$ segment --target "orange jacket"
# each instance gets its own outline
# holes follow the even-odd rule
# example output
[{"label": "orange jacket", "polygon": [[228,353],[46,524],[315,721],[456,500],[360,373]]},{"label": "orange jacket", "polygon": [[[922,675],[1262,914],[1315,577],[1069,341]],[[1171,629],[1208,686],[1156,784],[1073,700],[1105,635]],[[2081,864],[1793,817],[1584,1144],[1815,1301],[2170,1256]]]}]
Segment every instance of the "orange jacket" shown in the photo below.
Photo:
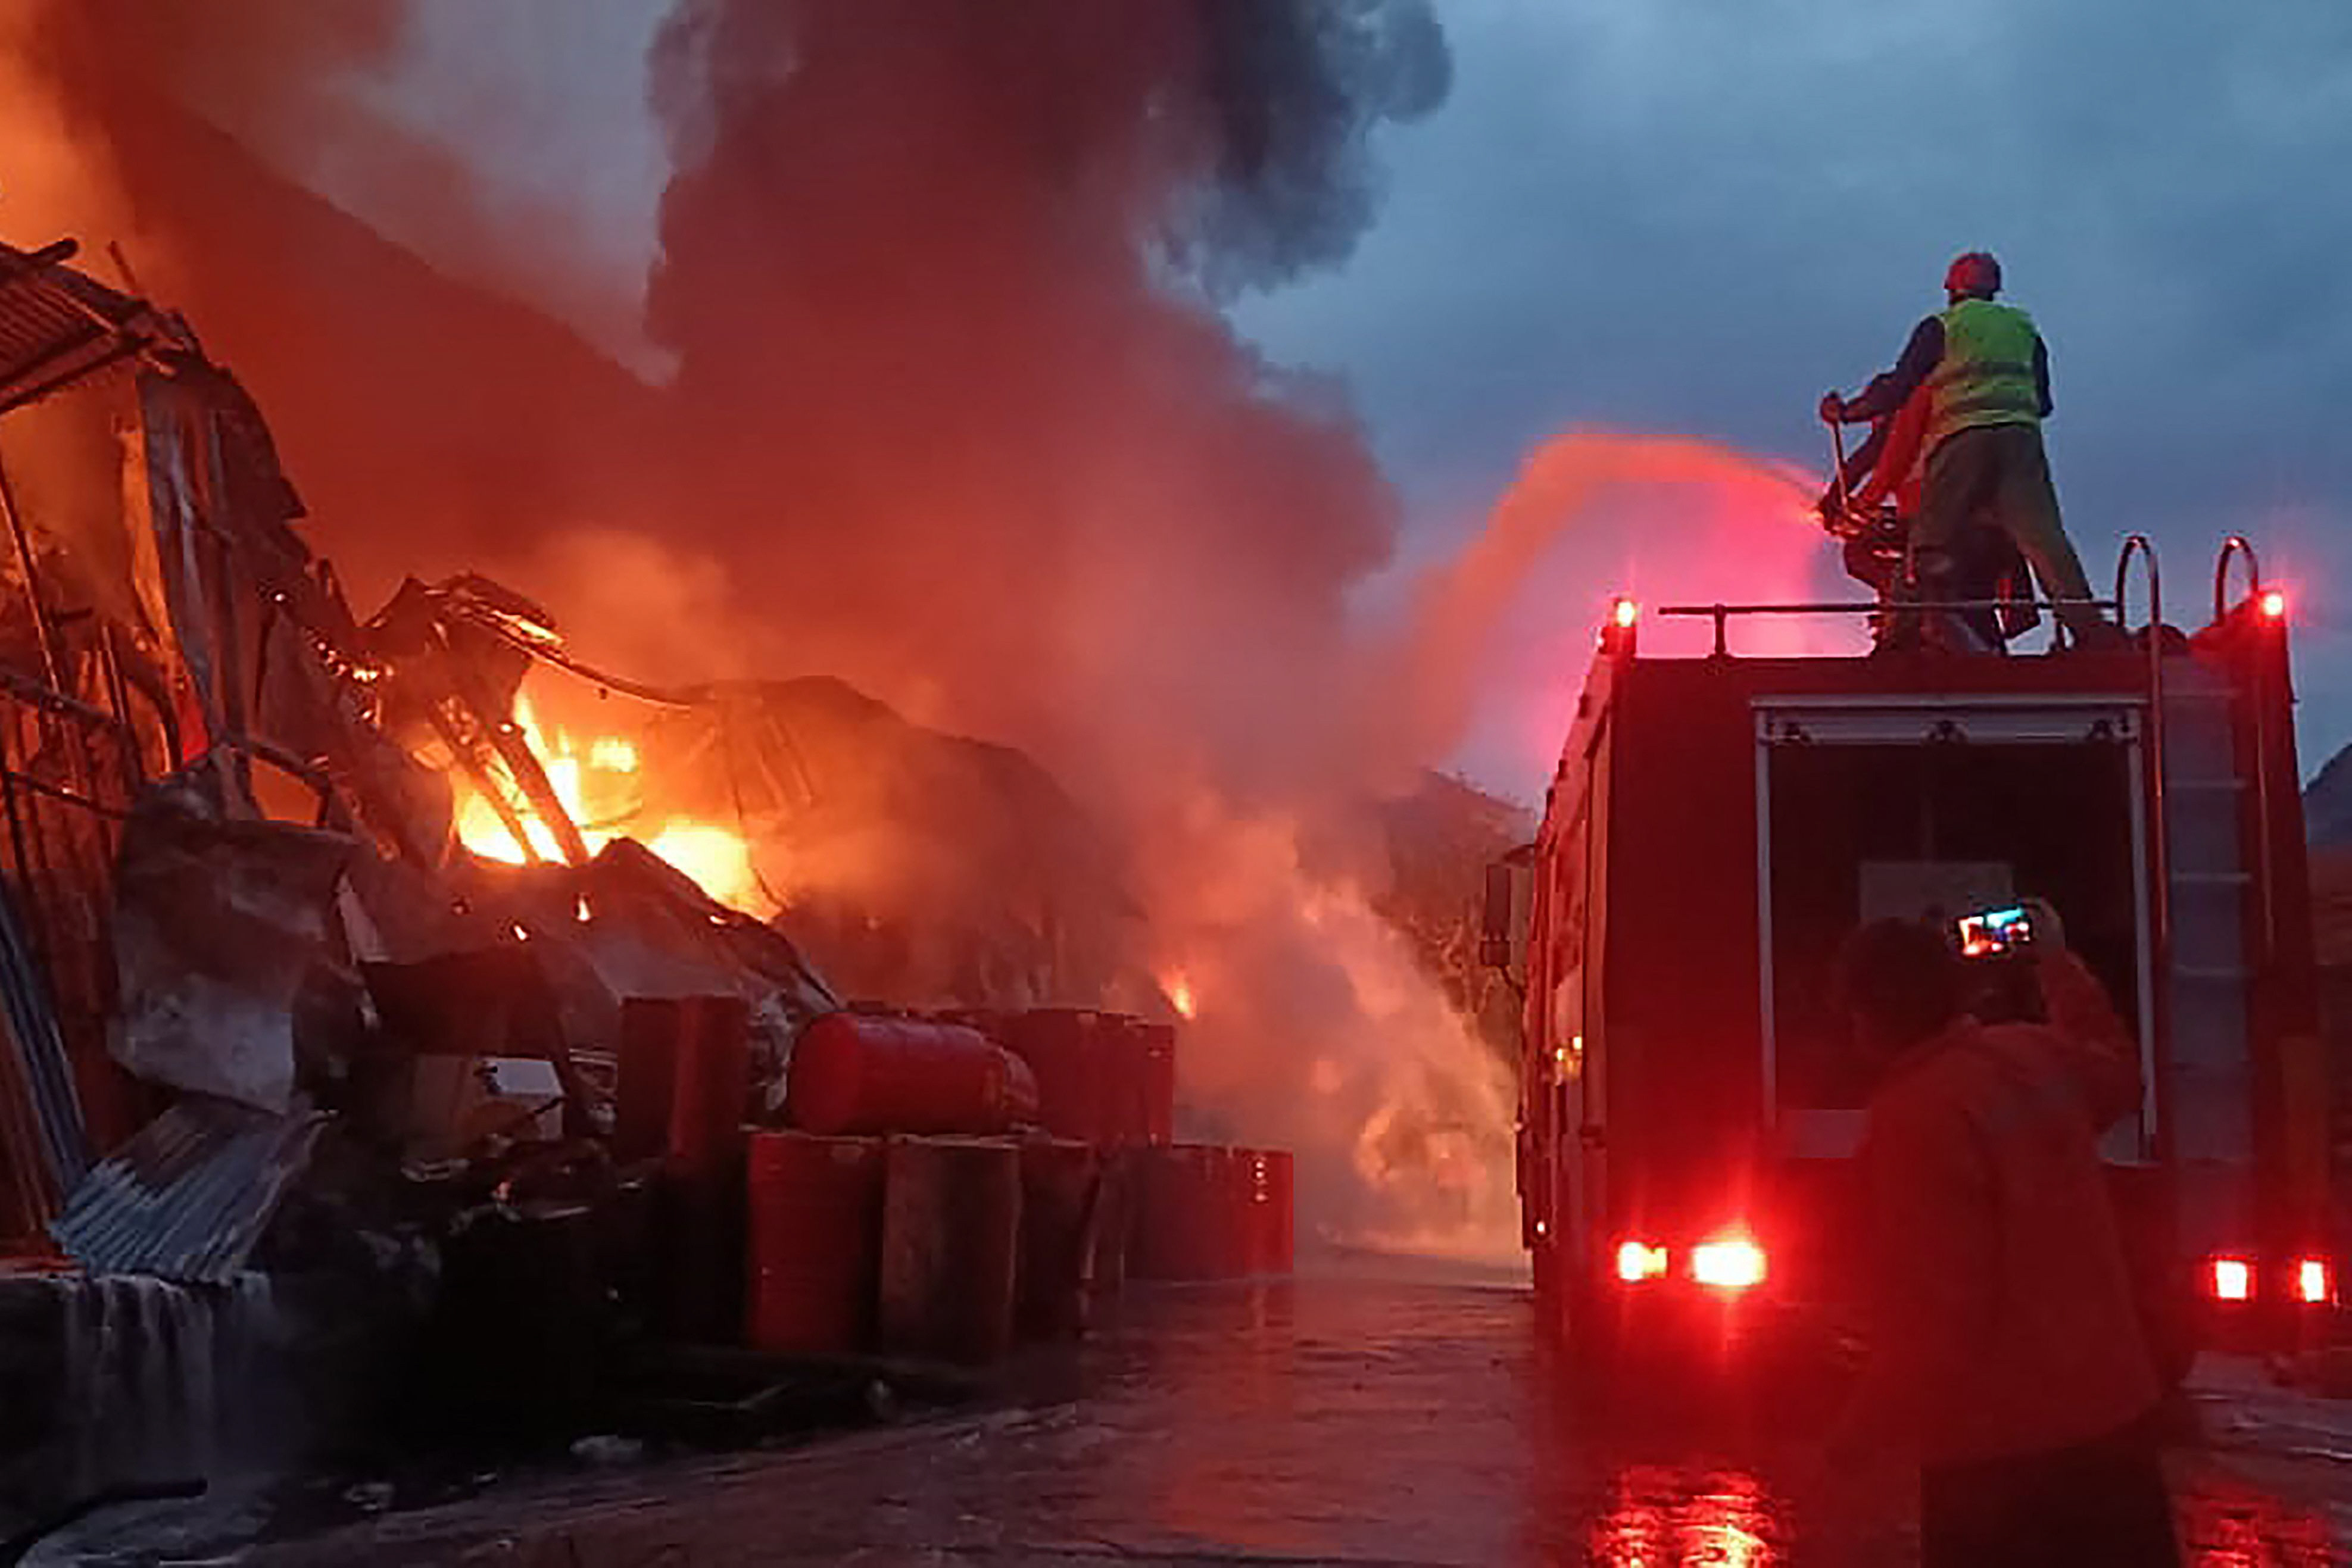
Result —
[{"label": "orange jacket", "polygon": [[1925,386],[1912,394],[1897,412],[1869,477],[1855,497],[1856,508],[1865,517],[1874,511],[1880,501],[1892,495],[1898,515],[1908,519],[1918,515],[1924,493],[1925,467],[1923,447],[1931,402]]},{"label": "orange jacket", "polygon": [[1872,1102],[1858,1164],[1869,1228],[1871,1353],[1854,1421],[1914,1446],[1924,1463],[1950,1463],[2045,1452],[2116,1431],[2155,1405],[2158,1392],[2096,1142],[2100,1131],[2134,1109],[2141,1098],[2137,1050],[2097,982],[2073,955],[2060,950],[2038,958],[2051,1023],[1985,1025],[1966,1018],[1901,1059]]}]

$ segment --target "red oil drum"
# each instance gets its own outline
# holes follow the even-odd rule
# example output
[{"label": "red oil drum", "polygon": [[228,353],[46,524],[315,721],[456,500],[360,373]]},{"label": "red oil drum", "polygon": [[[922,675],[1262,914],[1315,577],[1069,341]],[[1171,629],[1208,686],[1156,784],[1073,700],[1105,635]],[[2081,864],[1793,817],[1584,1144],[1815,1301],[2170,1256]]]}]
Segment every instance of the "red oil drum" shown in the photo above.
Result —
[{"label": "red oil drum", "polygon": [[1129,1270],[1132,1278],[1159,1281],[1204,1281],[1234,1277],[1245,1269],[1248,1256],[1236,1152],[1223,1146],[1182,1144],[1155,1146],[1136,1150],[1139,1206],[1131,1239]]},{"label": "red oil drum", "polygon": [[1032,1139],[1020,1145],[1023,1188],[1016,1325],[1024,1339],[1076,1338],[1086,1327],[1092,1233],[1099,1215],[1102,1158],[1092,1145],[1075,1140]]},{"label": "red oil drum", "polygon": [[675,1052],[671,1045],[675,1021],[669,1010],[646,998],[625,998],[622,1004],[612,1152],[616,1162],[625,1165],[667,1159],[675,1096]]},{"label": "red oil drum", "polygon": [[621,1009],[622,1063],[616,1141],[624,1159],[658,1155],[673,1175],[704,1175],[730,1171],[742,1148],[742,1130],[750,1091],[751,1058],[748,1002],[735,995],[624,998]]},{"label": "red oil drum", "polygon": [[1247,1238],[1247,1272],[1286,1274],[1293,1271],[1295,1257],[1294,1156],[1287,1151],[1240,1151],[1236,1163],[1242,1175],[1243,1223]]},{"label": "red oil drum", "polygon": [[1078,1009],[1033,1009],[1004,1019],[1002,1040],[1034,1071],[1039,1090],[1039,1124],[1055,1137],[1098,1144],[1108,1140],[1105,1112],[1111,1074],[1106,1058],[1106,1041],[1115,1027],[1108,1015]]},{"label": "red oil drum", "polygon": [[1023,1188],[1021,1149],[1011,1141],[949,1138],[893,1138],[887,1141],[878,1306],[880,1348],[887,1354],[977,1365],[1001,1359],[1013,1343]]},{"label": "red oil drum", "polygon": [[746,1342],[754,1349],[778,1354],[839,1354],[866,1350],[872,1343],[883,1210],[885,1156],[879,1139],[831,1138],[782,1131],[753,1135],[748,1159]]},{"label": "red oil drum", "polygon": [[1139,1103],[1134,1121],[1134,1136],[1144,1142],[1164,1145],[1172,1141],[1176,1076],[1177,1030],[1173,1024],[1138,1022],[1132,1026],[1140,1060],[1137,1064]]},{"label": "red oil drum", "polygon": [[742,1300],[742,1155],[751,1070],[748,1003],[737,996],[624,998],[621,1014],[624,1084],[619,1140],[628,1154],[659,1157],[662,1170],[653,1196],[656,1261],[648,1304],[660,1333],[676,1339],[708,1343],[731,1343],[738,1334]]},{"label": "red oil drum", "polygon": [[1170,1141],[1172,1136],[1175,1030],[1172,1025],[1154,1025],[1131,1016],[1073,1009],[1037,1009],[1003,1019],[1002,1039],[1037,1074],[1042,1124],[1053,1135],[1107,1145]]},{"label": "red oil drum", "polygon": [[1125,1288],[1138,1201],[1136,1194],[1139,1178],[1135,1150],[1117,1148],[1100,1151],[1100,1171],[1095,1216],[1089,1229],[1087,1279],[1089,1306],[1118,1295]]},{"label": "red oil drum", "polygon": [[1034,1075],[1023,1062],[969,1026],[919,1019],[837,1012],[819,1017],[803,1030],[793,1051],[787,1076],[786,1113],[796,1128],[823,1135],[877,1134],[995,1134],[1036,1117],[1038,1092]]}]

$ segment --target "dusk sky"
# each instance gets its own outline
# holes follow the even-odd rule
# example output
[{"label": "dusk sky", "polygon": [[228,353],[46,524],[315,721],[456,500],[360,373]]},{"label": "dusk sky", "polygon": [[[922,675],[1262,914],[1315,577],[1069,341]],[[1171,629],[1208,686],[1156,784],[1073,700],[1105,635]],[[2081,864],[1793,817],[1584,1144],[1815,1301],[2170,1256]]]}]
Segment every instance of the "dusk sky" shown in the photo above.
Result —
[{"label": "dusk sky", "polygon": [[2231,528],[2250,532],[2296,598],[2306,764],[2315,767],[2352,732],[2351,455],[2336,423],[2352,399],[2352,319],[2343,260],[2352,231],[2341,172],[2352,162],[2352,8],[2268,0],[2221,8],[2001,0],[1936,8],[1779,0],[1720,5],[1458,0],[1444,7],[1458,72],[1447,109],[1389,140],[1392,189],[1380,223],[1344,274],[1250,308],[1246,319],[1279,355],[1343,367],[1423,529],[1447,530],[1483,507],[1532,438],[1570,424],[1686,431],[1824,465],[1813,401],[1889,363],[1958,249],[1992,247],[2053,349],[2056,413],[2047,432],[2068,520],[2095,583],[2105,584],[2123,533],[2149,530],[2163,548],[2173,617],[2204,612],[2215,543]]},{"label": "dusk sky", "polygon": [[[1534,441],[1573,425],[1697,434],[1819,468],[1824,442],[1811,405],[1832,384],[1851,390],[1892,358],[1958,249],[1991,247],[2053,347],[2057,412],[2048,436],[2070,527],[2103,592],[2123,533],[2144,528],[2163,547],[2173,619],[2202,618],[2218,538],[2243,528],[2295,597],[2307,768],[2352,736],[2352,454],[2335,425],[2352,398],[2352,319],[2345,259],[2352,236],[2341,172],[2352,162],[2352,7],[2281,0],[2209,7],[1987,0],[1964,7],[1895,7],[1846,0],[1441,0],[1455,67],[1451,96],[1433,117],[1381,133],[1388,187],[1378,221],[1346,267],[1238,304],[1239,319],[1274,358],[1341,377],[1409,505],[1408,559],[1439,552],[1477,523]],[[467,137],[506,186],[572,212],[576,243],[611,280],[606,308],[587,325],[625,354],[627,309],[649,250],[665,158],[643,101],[642,50],[658,0],[583,0],[551,39],[530,0],[428,0],[429,26],[399,79],[370,93],[422,129]]]}]

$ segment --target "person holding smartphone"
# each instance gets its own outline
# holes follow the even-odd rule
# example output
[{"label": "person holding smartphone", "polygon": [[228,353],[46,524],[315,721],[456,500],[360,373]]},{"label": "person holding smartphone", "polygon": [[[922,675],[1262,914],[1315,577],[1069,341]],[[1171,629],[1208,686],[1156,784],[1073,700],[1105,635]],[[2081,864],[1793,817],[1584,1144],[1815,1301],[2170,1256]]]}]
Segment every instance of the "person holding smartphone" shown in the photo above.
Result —
[{"label": "person holding smartphone", "polygon": [[[2002,911],[1998,946],[1964,959],[1959,932],[1907,921],[1876,921],[1853,933],[1840,957],[1840,999],[1861,1045],[1881,1070],[1857,1163],[1872,1268],[1868,1354],[1856,1394],[1830,1444],[1832,1463],[1851,1466],[1892,1449],[1916,1458],[1924,1564],[2176,1564],[2179,1558],[2155,1437],[2160,1389],[2097,1147],[2100,1134],[2139,1104],[2138,1053],[2099,982],[2064,945],[2063,925],[2047,905],[2026,904],[2021,921]],[[2043,1021],[1982,1022],[1968,1009],[1988,961],[2017,966],[2039,993]]]}]

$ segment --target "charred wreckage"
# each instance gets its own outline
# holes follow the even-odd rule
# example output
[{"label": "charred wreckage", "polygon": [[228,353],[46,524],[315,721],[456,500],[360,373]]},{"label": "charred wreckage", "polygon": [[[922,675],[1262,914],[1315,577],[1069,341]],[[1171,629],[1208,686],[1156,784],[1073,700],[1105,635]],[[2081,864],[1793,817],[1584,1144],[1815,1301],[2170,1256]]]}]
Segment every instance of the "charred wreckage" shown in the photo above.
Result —
[{"label": "charred wreckage", "polygon": [[[910,727],[836,682],[658,689],[581,664],[538,606],[483,578],[408,583],[365,620],[292,526],[303,512],[256,403],[176,316],[75,269],[73,241],[0,254],[0,1541],[110,1490],[194,1485],[239,1437],[323,1426],[322,1407],[494,1430],[755,1436],[794,1393],[988,1364],[1017,1337],[1071,1334],[1123,1276],[1212,1277],[1287,1268],[1291,1226],[1286,1155],[1173,1143],[1176,1014],[1099,932],[1133,915],[1087,845],[1047,843],[1028,884],[941,938],[847,899],[782,899],[759,883],[741,839],[826,819]],[[518,696],[534,669],[642,705],[675,810],[649,815],[637,756],[559,757]],[[697,879],[649,829],[717,821],[722,869]],[[853,1003],[803,954],[814,939],[861,994],[960,999],[955,1015]],[[1053,789],[996,747],[958,758],[1016,802]],[[629,811],[606,815],[581,779],[598,771],[637,787]]]}]

